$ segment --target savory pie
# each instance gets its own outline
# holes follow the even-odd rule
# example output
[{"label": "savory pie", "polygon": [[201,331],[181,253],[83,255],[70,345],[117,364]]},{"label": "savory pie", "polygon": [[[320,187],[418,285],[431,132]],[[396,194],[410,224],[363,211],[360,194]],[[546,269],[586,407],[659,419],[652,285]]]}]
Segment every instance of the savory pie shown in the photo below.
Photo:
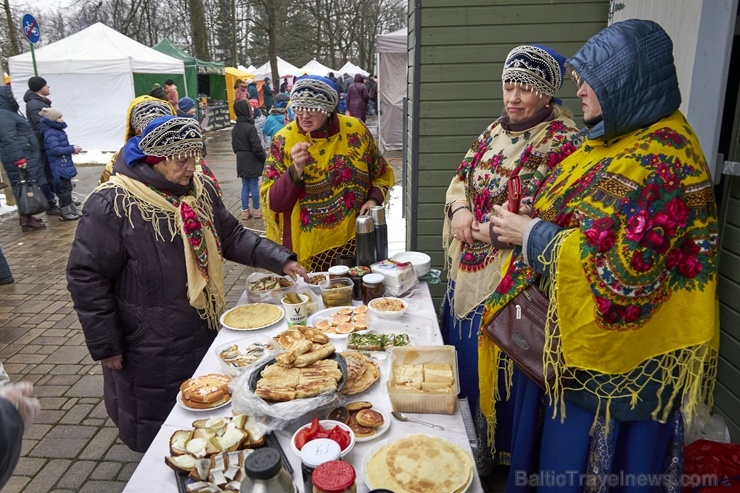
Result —
[{"label": "savory pie", "polygon": [[380,373],[379,366],[375,361],[359,352],[350,351],[339,353],[345,358],[347,365],[347,379],[341,393],[345,395],[351,395],[363,392],[375,383],[379,379]]},{"label": "savory pie", "polygon": [[264,303],[256,303],[239,306],[225,313],[223,319],[223,323],[230,328],[238,330],[247,330],[265,327],[274,323],[283,318],[284,314],[281,308],[275,305]]}]

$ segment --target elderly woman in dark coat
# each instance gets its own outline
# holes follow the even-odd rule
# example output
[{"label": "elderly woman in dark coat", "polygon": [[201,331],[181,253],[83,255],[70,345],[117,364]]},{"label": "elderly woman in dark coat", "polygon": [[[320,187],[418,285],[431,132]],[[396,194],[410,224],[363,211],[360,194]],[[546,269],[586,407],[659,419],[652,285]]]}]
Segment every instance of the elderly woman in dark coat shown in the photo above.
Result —
[{"label": "elderly woman in dark coat", "polygon": [[245,230],[226,209],[211,180],[195,171],[195,159],[200,153],[202,141],[199,125],[194,119],[165,116],[153,120],[138,137],[130,138],[114,168],[115,174],[91,193],[86,202],[71,251],[67,271],[68,285],[92,358],[103,363],[105,404],[107,411],[119,429],[121,439],[133,450],[143,452],[148,448],[175,402],[180,384],[192,375],[216,336],[219,317],[224,308],[224,263],[225,259],[290,275],[307,275],[290,250]]},{"label": "elderly woman in dark coat", "polygon": [[366,107],[369,99],[368,90],[364,83],[364,77],[360,74],[356,74],[354,78],[354,82],[347,88],[346,97],[347,110],[349,115],[357,118],[363,121],[366,121]]}]

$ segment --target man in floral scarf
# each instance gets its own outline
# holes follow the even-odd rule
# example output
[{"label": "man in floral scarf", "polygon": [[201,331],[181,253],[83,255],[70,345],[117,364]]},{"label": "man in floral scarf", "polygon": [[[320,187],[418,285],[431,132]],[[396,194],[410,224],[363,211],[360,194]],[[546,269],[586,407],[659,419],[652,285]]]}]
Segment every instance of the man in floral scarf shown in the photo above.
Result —
[{"label": "man in floral scarf", "polygon": [[191,118],[164,116],[155,119],[127,143],[110,179],[93,191],[85,204],[71,251],[67,270],[68,286],[92,357],[103,364],[105,402],[108,413],[119,428],[121,440],[134,450],[142,452],[149,446],[174,404],[181,383],[192,376],[216,336],[220,316],[224,308],[224,264],[226,259],[281,274],[308,277],[291,251],[245,229],[226,209],[211,180],[195,170],[195,161],[201,150],[202,140],[199,124]]},{"label": "man in floral scarf", "polygon": [[[717,299],[717,213],[710,174],[697,137],[679,109],[681,99],[669,35],[653,21],[631,20],[611,25],[589,40],[566,64],[577,87],[587,126],[584,144],[553,169],[534,200],[533,219],[497,206],[493,229],[499,240],[518,245],[503,270],[503,280],[488,303],[483,321],[489,321],[504,305],[541,275],[550,297],[544,363],[555,372],[556,380],[543,391],[520,373],[516,378],[519,422],[513,431],[511,470],[528,475],[539,470],[570,477],[574,482],[556,491],[605,491],[604,479],[670,474],[679,481],[682,447],[682,414],[691,420],[704,405],[710,409],[716,371],[719,337]],[[537,433],[537,407],[540,402],[548,402],[543,428]],[[529,491],[511,474],[507,492]],[[655,491],[649,487],[631,488],[610,491]]]}]

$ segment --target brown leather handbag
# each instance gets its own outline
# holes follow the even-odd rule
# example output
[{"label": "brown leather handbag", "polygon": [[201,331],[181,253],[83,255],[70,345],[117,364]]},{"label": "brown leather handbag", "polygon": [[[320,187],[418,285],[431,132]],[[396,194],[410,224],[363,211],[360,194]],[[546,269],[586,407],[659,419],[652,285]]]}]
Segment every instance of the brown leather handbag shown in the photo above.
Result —
[{"label": "brown leather handbag", "polygon": [[[545,345],[545,339],[544,328],[546,324],[549,300],[535,285],[530,285],[516,296],[496,314],[486,327],[487,336],[500,347],[527,376],[544,389],[546,381],[552,383],[554,379],[554,372],[552,367],[548,367],[546,374],[543,368],[543,356]],[[554,345],[559,341],[556,337]]]}]

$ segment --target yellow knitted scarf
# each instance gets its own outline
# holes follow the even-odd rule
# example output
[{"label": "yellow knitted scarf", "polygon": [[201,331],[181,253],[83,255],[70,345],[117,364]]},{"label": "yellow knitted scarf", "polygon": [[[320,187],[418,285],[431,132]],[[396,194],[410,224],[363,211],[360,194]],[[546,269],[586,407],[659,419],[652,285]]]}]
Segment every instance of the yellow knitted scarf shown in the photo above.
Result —
[{"label": "yellow knitted scarf", "polygon": [[[136,207],[143,219],[151,225],[158,241],[172,241],[179,235],[183,244],[187,277],[188,298],[190,305],[198,310],[201,318],[208,321],[209,328],[216,330],[220,328],[219,318],[225,306],[224,287],[224,261],[220,242],[213,221],[213,208],[210,196],[205,189],[205,180],[198,172],[193,176],[191,192],[183,196],[169,197],[144,183],[119,173],[111,176],[108,182],[98,186],[95,191],[113,188],[122,199],[114,201],[114,210],[118,217],[125,217],[133,228],[132,209]],[[167,231],[167,237],[162,233],[165,227]]]}]

